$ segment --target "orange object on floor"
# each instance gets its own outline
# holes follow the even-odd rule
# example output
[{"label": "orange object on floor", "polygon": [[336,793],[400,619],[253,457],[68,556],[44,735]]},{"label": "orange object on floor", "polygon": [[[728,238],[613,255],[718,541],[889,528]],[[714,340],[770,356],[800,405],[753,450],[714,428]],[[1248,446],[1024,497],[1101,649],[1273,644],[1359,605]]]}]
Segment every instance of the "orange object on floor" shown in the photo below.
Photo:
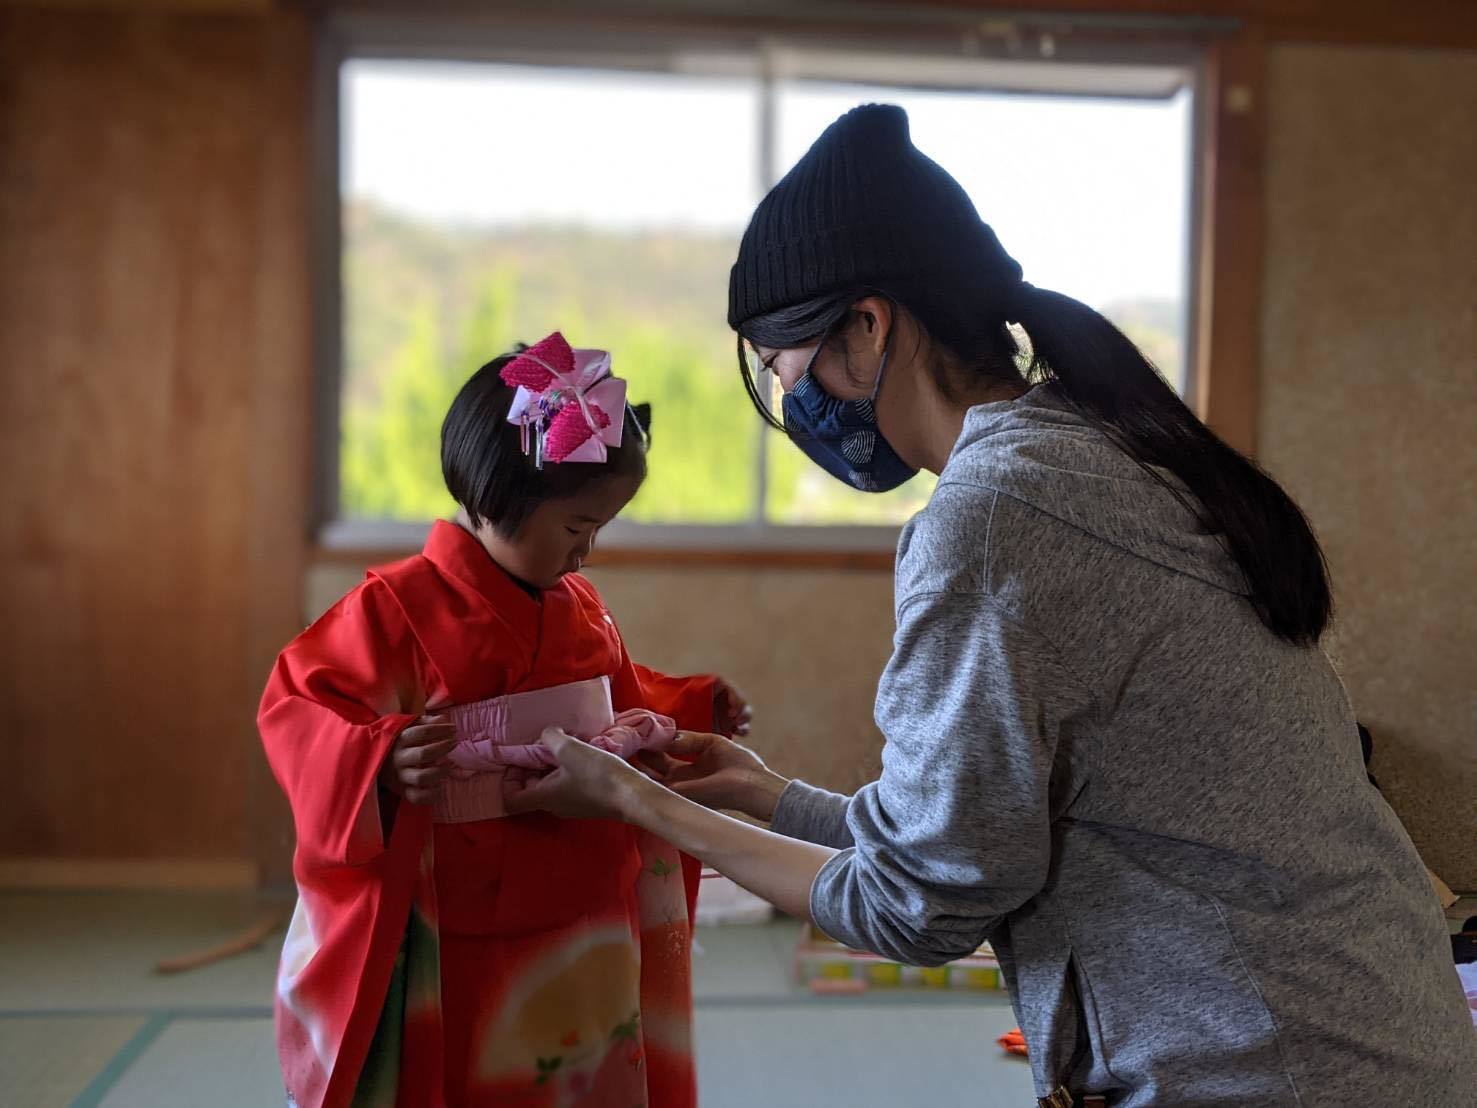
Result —
[{"label": "orange object on floor", "polygon": [[997,1041],[1006,1052],[1024,1057],[1028,1054],[1025,1038],[1021,1030],[1017,1028],[999,1037]]}]

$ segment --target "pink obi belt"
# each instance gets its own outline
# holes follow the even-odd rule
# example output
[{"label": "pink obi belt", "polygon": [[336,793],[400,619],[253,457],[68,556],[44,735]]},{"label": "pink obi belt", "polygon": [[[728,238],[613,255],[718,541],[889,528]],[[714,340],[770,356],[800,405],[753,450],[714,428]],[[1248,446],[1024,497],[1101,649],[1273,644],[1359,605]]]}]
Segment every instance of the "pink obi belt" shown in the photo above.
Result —
[{"label": "pink obi belt", "polygon": [[503,802],[505,781],[511,775],[524,777],[545,772],[556,765],[552,755],[538,742],[545,728],[556,727],[603,750],[628,759],[644,749],[662,749],[672,742],[677,732],[673,719],[642,709],[613,713],[608,676],[528,692],[513,694],[444,709],[456,728],[458,741],[448,757],[455,768],[434,805],[434,820],[438,823],[462,823],[502,817],[507,813]]}]

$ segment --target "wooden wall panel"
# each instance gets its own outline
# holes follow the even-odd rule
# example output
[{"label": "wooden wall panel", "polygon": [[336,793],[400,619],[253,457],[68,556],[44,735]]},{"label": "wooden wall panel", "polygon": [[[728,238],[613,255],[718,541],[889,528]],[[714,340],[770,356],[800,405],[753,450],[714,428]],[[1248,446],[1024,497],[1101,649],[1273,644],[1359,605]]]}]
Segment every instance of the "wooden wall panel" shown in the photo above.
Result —
[{"label": "wooden wall panel", "polygon": [[31,858],[237,858],[250,856],[257,759],[251,716],[266,664],[265,642],[292,633],[302,561],[308,359],[304,207],[308,34],[297,18],[52,13],[0,10],[0,361],[5,397],[0,416],[0,701],[6,704],[10,771],[0,777],[0,854]]}]

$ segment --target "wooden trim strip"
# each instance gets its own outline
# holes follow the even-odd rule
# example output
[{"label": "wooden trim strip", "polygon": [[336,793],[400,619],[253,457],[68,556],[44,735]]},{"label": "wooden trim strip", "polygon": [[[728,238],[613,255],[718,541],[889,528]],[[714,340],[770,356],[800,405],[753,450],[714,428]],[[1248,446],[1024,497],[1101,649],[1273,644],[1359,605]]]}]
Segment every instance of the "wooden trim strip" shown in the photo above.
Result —
[{"label": "wooden trim strip", "polygon": [[[893,572],[896,554],[891,550],[809,550],[746,548],[671,548],[609,547],[597,549],[587,564],[592,568],[665,568],[690,570],[728,568],[771,570],[830,570],[852,572]],[[317,546],[310,556],[310,564],[362,567],[385,564],[419,553],[419,547],[349,549]]]},{"label": "wooden trim strip", "polygon": [[1229,444],[1249,456],[1256,453],[1260,366],[1260,324],[1264,221],[1264,139],[1265,135],[1264,46],[1260,31],[1248,30],[1210,47],[1200,114],[1201,147],[1200,242],[1194,398],[1196,413]]},{"label": "wooden trim strip", "polygon": [[746,549],[667,549],[609,548],[596,550],[588,564],[593,568],[667,568],[690,569],[730,568],[781,570],[832,570],[852,572],[892,572],[895,564],[894,551]]},{"label": "wooden trim strip", "polygon": [[23,857],[0,857],[0,888],[40,890],[127,889],[227,891],[254,890],[258,885],[258,865],[254,860],[234,858],[210,859],[98,859]]},{"label": "wooden trim strip", "polygon": [[1176,20],[1193,27],[1231,20],[1260,28],[1271,40],[1449,48],[1470,47],[1477,43],[1477,22],[1471,18],[1471,0],[1421,0],[1413,4],[1395,0],[1200,0],[1190,5],[1181,0],[1014,0],[1003,7],[993,0],[936,0],[934,8],[956,11],[977,10],[982,17],[1008,26],[1053,20],[1070,24],[1074,17],[1086,18],[1088,28],[1170,25]]}]

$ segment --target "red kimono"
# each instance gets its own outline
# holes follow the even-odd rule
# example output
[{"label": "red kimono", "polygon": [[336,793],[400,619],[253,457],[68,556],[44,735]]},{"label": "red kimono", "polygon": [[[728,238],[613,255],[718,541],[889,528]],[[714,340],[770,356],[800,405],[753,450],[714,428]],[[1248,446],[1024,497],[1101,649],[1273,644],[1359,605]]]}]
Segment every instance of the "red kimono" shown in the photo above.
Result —
[{"label": "red kimono", "polygon": [[712,729],[714,680],[666,678],[631,664],[610,615],[591,584],[574,574],[535,599],[498,568],[473,536],[453,524],[437,522],[421,555],[375,571],[281,653],[263,697],[258,723],[272,769],[291,802],[297,835],[294,869],[300,899],[283,951],[276,997],[278,1043],[287,1089],[300,1108],[377,1105],[405,1108],[557,1108],[690,1108],[696,1097],[690,1042],[690,922],[698,878],[696,863],[639,829],[604,821],[566,821],[542,814],[460,823],[433,823],[431,809],[398,800],[377,787],[377,775],[398,733],[426,712],[606,676],[615,712],[641,707],[674,717],[683,729]]}]

